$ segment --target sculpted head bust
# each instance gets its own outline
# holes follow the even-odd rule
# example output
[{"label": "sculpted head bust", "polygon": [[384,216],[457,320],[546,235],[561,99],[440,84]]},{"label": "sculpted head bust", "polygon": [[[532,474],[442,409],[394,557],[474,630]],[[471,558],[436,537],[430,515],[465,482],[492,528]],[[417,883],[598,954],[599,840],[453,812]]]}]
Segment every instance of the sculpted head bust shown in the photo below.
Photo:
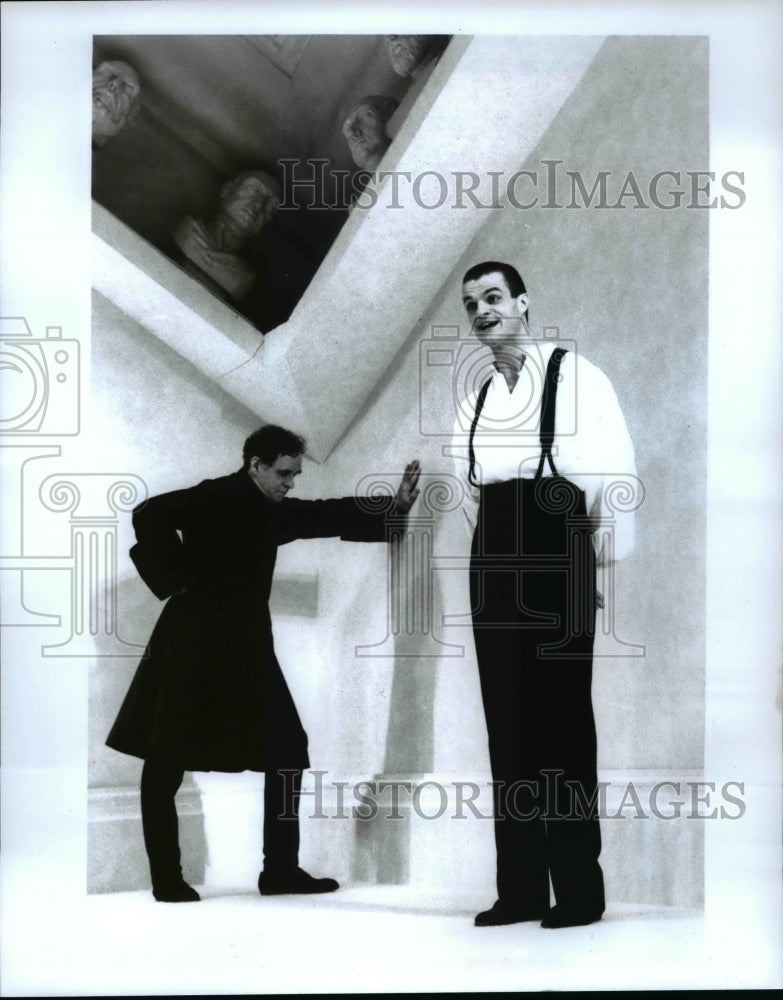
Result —
[{"label": "sculpted head bust", "polygon": [[432,35],[387,35],[385,38],[387,50],[392,67],[397,75],[410,78],[415,78],[421,68],[442,51],[448,41],[448,36]]},{"label": "sculpted head bust", "polygon": [[94,147],[100,148],[121,131],[139,112],[141,100],[141,89],[139,77],[133,67],[123,61],[105,61],[93,70],[92,93],[92,141]]},{"label": "sculpted head bust", "polygon": [[356,165],[367,170],[375,170],[391,142],[386,130],[386,123],[398,106],[398,101],[394,98],[382,95],[369,95],[362,98],[350,112],[343,125],[342,130]]},{"label": "sculpted head bust", "polygon": [[273,218],[278,208],[282,193],[280,186],[273,176],[261,170],[247,170],[222,185],[219,194],[220,200],[216,216],[208,221],[187,217],[180,222],[173,234],[174,239],[186,258],[186,267],[208,287],[219,294],[238,301],[244,298],[252,289],[256,276],[241,255],[248,241],[262,230]]},{"label": "sculpted head bust", "polygon": [[249,170],[241,173],[221,187],[217,219],[221,223],[219,235],[224,249],[234,236],[238,245],[255,235],[274,217],[281,199],[281,189],[278,183],[272,176],[261,170]]}]

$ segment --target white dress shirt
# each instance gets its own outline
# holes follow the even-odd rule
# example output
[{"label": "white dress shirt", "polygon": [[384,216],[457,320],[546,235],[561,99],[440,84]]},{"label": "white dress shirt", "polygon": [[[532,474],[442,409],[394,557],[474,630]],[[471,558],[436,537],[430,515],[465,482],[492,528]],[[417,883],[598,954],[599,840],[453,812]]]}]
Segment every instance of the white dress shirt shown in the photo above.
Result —
[{"label": "white dress shirt", "polygon": [[[587,510],[595,530],[594,541],[599,565],[610,563],[629,554],[634,545],[634,512],[643,498],[642,484],[637,480],[633,446],[615,392],[603,372],[569,348],[562,361],[556,399],[554,442],[551,451],[557,473],[584,491]],[[535,476],[541,455],[540,432],[542,395],[547,364],[558,343],[551,340],[531,340],[525,343],[526,359],[512,393],[501,371],[494,372],[473,437],[475,459],[474,476],[477,483],[488,484]],[[465,511],[475,526],[479,493],[469,482],[469,429],[474,416],[478,390],[467,397],[455,426],[453,452],[457,473],[469,498]],[[554,475],[548,461],[544,462],[543,476]]]}]

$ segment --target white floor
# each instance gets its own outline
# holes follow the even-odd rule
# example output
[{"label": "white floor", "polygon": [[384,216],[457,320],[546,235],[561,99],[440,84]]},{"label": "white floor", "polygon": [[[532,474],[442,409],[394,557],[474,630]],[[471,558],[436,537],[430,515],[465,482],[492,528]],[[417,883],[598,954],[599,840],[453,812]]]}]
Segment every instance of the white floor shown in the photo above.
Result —
[{"label": "white floor", "polygon": [[[259,897],[247,858],[257,857],[243,841],[244,822],[209,867],[201,903],[157,904],[149,891],[86,895],[87,820],[73,787],[84,787],[83,776],[37,781],[35,771],[6,769],[3,779],[3,831],[0,904],[0,994],[4,997],[275,994],[383,992],[779,988],[783,987],[783,900],[780,876],[779,784],[752,789],[742,822],[706,824],[705,913],[613,904],[600,924],[548,931],[533,923],[496,928],[474,928],[473,914],[493,901],[490,889],[482,900],[474,870],[438,871],[438,856],[416,868],[416,882],[411,887],[349,886],[324,897]],[[316,874],[330,873],[327,868],[308,856],[305,864]]]},{"label": "white floor", "polygon": [[4,930],[3,996],[247,994],[321,992],[490,991],[706,987],[705,970],[717,973],[705,948],[704,918],[698,913],[623,907],[611,908],[598,925],[552,931],[533,923],[496,928],[474,928],[472,906],[399,887],[346,887],[330,896],[261,898],[255,891],[224,896],[208,886],[199,904],[157,904],[148,891],[85,897],[64,910],[53,893],[33,901]]}]

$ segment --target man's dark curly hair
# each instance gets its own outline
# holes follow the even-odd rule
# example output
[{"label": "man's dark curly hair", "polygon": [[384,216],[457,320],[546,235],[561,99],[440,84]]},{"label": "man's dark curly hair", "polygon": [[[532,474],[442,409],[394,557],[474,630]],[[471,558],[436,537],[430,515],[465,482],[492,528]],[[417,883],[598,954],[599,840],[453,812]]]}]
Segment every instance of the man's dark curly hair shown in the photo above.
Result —
[{"label": "man's dark curly hair", "polygon": [[271,466],[279,456],[283,455],[295,457],[304,454],[307,445],[304,438],[282,427],[275,425],[265,425],[250,435],[243,444],[243,471],[248,471],[252,457],[258,457],[264,465]]}]

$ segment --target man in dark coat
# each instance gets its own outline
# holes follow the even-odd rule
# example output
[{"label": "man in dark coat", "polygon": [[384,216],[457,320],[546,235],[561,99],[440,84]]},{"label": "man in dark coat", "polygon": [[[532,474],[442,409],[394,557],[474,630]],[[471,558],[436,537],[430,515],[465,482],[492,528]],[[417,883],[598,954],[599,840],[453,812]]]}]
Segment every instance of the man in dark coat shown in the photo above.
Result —
[{"label": "man in dark coat", "polygon": [[308,501],[285,498],[301,471],[305,440],[282,428],[268,424],[245,441],[242,469],[230,475],[152,498],[132,512],[137,541],[130,554],[142,578],[159,600],[168,599],[106,742],[111,748],[142,758],[141,803],[143,829],[155,900],[174,902],[197,901],[200,896],[182,878],[174,797],[186,770],[265,772],[264,815],[264,868],[258,880],[261,894],[327,892],[339,888],[334,879],[315,879],[298,867],[299,830],[297,812],[302,769],[309,767],[307,738],[275,654],[268,602],[278,546],[294,539],[337,536],[350,541],[386,541],[389,518],[405,516],[418,495],[419,462],[408,464],[395,498],[354,498]]}]

